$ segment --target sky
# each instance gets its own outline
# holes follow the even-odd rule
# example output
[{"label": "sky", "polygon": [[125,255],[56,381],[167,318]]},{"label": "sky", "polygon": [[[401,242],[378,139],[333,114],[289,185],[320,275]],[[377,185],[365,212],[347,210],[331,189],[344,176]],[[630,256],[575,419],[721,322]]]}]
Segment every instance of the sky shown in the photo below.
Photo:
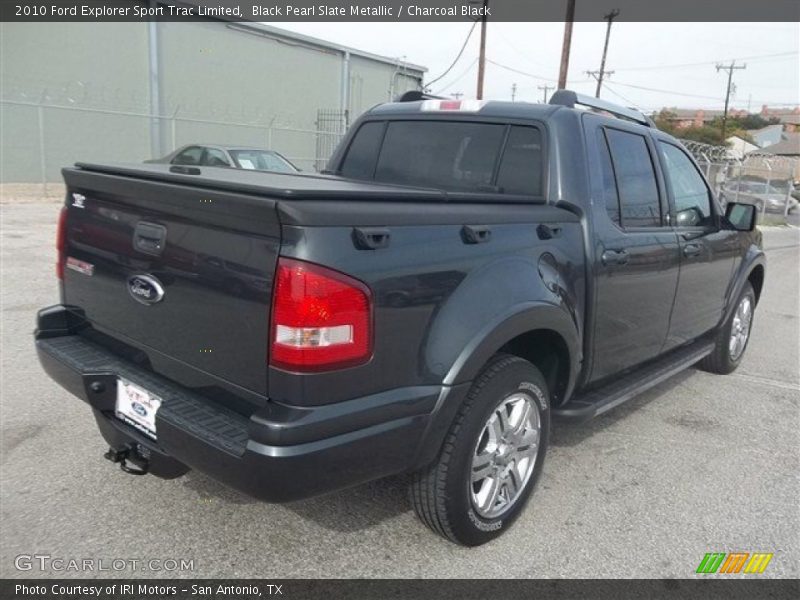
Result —
[{"label": "sky", "polygon": [[[612,71],[601,94],[603,98],[650,112],[665,107],[723,109],[728,72],[715,70],[717,62],[746,64],[746,69],[734,71],[735,90],[730,106],[758,112],[765,103],[771,106],[800,105],[800,23],[641,23],[615,22],[612,27],[606,70]],[[516,83],[516,101],[542,101],[544,91],[539,86],[553,86],[558,76],[564,23],[490,23],[487,29],[487,65],[484,98],[510,100]],[[404,60],[427,67],[426,83],[439,77],[452,63],[466,39],[472,23],[294,23],[274,23],[279,27],[373,53]],[[599,69],[606,27],[605,23],[576,22],[574,26],[567,88],[594,95],[596,83],[585,71]],[[462,93],[464,98],[475,97],[479,46],[479,25],[475,29],[461,57],[449,73],[431,86],[431,91],[441,95]]]}]

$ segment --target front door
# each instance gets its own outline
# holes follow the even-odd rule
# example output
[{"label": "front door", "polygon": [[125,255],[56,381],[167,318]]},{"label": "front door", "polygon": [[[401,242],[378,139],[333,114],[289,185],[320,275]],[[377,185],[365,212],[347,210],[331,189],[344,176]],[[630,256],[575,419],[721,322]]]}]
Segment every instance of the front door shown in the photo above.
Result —
[{"label": "front door", "polygon": [[721,320],[732,279],[738,244],[738,234],[730,229],[721,229],[717,206],[707,183],[694,162],[684,149],[665,139],[657,142],[664,177],[672,205],[673,221],[681,248],[681,264],[678,286],[666,348],[671,348],[692,340],[714,328]]},{"label": "front door", "polygon": [[657,173],[653,142],[643,127],[588,114],[584,118],[592,184],[592,197],[595,283],[593,359],[590,381],[596,381],[623,371],[658,355],[664,344],[669,328],[669,320],[678,280],[680,253],[676,232],[668,224],[668,208]]}]

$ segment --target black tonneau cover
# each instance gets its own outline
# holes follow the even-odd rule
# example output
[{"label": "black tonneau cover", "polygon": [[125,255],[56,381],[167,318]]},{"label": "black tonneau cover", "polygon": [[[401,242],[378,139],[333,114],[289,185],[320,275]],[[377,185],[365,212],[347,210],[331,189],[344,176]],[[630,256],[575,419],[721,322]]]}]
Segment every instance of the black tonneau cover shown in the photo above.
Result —
[{"label": "black tonneau cover", "polygon": [[377,197],[387,200],[394,199],[436,198],[445,199],[447,194],[441,190],[409,187],[352,180],[330,175],[303,173],[291,174],[216,167],[192,167],[201,173],[187,174],[173,172],[168,164],[144,164],[114,163],[100,164],[79,162],[75,165],[78,169],[108,174],[125,176],[248,194],[264,195],[279,199],[371,199]]},{"label": "black tonneau cover", "polygon": [[186,174],[173,172],[170,165],[117,163],[99,164],[78,162],[73,169],[163,182],[288,200],[367,200],[400,201],[481,202],[544,204],[544,199],[483,192],[478,193],[448,192],[436,189],[353,180],[331,175],[304,173],[289,174],[216,167],[193,167],[201,174]]}]

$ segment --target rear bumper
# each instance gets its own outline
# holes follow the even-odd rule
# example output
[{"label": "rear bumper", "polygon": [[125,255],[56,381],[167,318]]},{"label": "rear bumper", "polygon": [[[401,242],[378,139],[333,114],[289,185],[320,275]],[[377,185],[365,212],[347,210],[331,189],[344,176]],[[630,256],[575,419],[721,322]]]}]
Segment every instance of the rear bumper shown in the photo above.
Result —
[{"label": "rear bumper", "polygon": [[[453,415],[469,386],[423,386],[397,389],[354,400],[311,408],[299,408],[271,402],[247,417],[122,358],[79,335],[69,313],[59,306],[40,311],[36,340],[38,358],[49,376],[92,408],[101,433],[114,449],[138,443],[150,452],[150,472],[161,477],[176,477],[191,467],[259,499],[273,502],[292,501],[420,467],[435,458]],[[127,379],[162,397],[163,402],[156,417],[157,442],[114,417],[117,377]]]}]

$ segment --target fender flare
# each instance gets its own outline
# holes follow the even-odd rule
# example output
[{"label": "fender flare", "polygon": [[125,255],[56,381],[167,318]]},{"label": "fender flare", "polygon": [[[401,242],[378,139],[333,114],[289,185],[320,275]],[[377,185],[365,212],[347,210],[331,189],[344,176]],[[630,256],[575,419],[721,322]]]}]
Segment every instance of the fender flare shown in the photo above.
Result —
[{"label": "fender flare", "polygon": [[420,468],[431,462],[437,455],[454,418],[468,393],[472,382],[489,359],[504,345],[519,335],[536,330],[553,330],[564,339],[569,353],[570,367],[565,399],[571,394],[581,367],[582,356],[579,330],[566,309],[544,302],[527,302],[513,307],[486,325],[470,340],[446,374],[442,391],[431,419],[418,448],[414,468]]},{"label": "fender flare", "polygon": [[563,308],[550,303],[533,301],[515,306],[485,325],[470,341],[464,348],[445,376],[443,383],[451,386],[473,380],[488,361],[500,348],[519,335],[537,330],[550,330],[556,332],[565,342],[569,355],[569,368],[570,380],[568,384],[566,398],[571,393],[582,359],[580,333],[570,314]]},{"label": "fender flare", "polygon": [[719,323],[725,323],[736,306],[736,302],[745,284],[750,278],[755,269],[759,267],[763,268],[766,275],[766,257],[763,251],[760,250],[756,253],[750,253],[745,257],[736,274],[733,286],[722,319]]}]

